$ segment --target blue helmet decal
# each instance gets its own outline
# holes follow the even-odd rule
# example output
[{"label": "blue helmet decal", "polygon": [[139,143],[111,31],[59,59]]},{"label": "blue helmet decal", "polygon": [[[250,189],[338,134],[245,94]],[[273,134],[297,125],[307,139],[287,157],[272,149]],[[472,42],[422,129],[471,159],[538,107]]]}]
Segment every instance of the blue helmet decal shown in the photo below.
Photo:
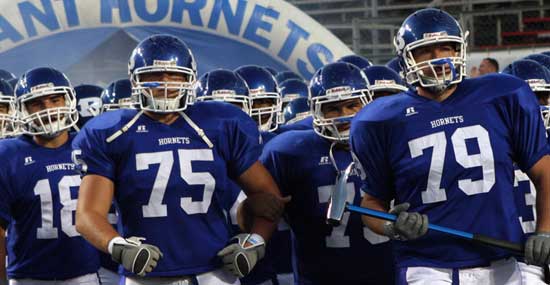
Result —
[{"label": "blue helmet decal", "polygon": [[86,84],[82,84],[74,87],[76,99],[77,99],[77,109],[79,113],[79,119],[77,125],[80,128],[82,128],[84,124],[92,118],[98,115],[101,111],[101,107],[102,103],[100,98],[103,91],[102,87],[96,85]]}]

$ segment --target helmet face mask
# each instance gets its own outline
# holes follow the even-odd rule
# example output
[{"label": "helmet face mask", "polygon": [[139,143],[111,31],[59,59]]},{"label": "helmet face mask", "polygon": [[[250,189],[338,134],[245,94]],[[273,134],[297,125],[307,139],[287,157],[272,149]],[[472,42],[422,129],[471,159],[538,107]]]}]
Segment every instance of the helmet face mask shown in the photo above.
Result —
[{"label": "helmet face mask", "polygon": [[8,137],[12,137],[20,134],[20,127],[18,123],[17,114],[16,101],[14,96],[0,94],[0,139]]},{"label": "helmet face mask", "polygon": [[372,101],[372,97],[370,91],[366,89],[354,90],[351,87],[345,86],[328,89],[326,95],[312,98],[310,102],[311,108],[311,113],[314,119],[313,122],[315,132],[320,136],[331,141],[346,142],[349,140],[349,127],[345,130],[340,130],[341,126],[348,125],[356,114],[334,117],[327,117],[323,111],[323,110],[326,105],[358,99],[360,100],[361,108]]},{"label": "helmet face mask", "polygon": [[256,89],[250,90],[249,96],[250,112],[249,114],[258,124],[260,131],[270,132],[276,130],[280,121],[280,115],[282,107],[282,102],[281,98],[278,93],[270,92],[266,92],[263,88]]},{"label": "helmet face mask", "polygon": [[[424,88],[432,92],[438,94],[455,84],[460,83],[466,74],[466,40],[469,32],[463,33],[459,24],[453,17],[442,11],[437,9],[424,9],[414,13],[406,19],[396,35],[394,39],[394,44],[403,66],[404,70],[404,76],[408,84],[419,86]],[[415,50],[430,46],[443,45],[450,44],[455,47],[455,54],[450,56],[438,58],[424,59],[419,61],[414,57]]]},{"label": "helmet face mask", "polygon": [[129,72],[133,90],[133,94],[137,95],[139,103],[141,109],[152,112],[161,113],[166,113],[179,112],[185,110],[194,100],[193,91],[193,87],[196,80],[196,64],[192,53],[185,43],[173,36],[169,35],[153,35],[139,43],[132,53],[129,63]]},{"label": "helmet face mask", "polygon": [[[30,135],[38,135],[51,138],[59,135],[63,131],[75,126],[78,120],[78,112],[76,106],[76,97],[73,89],[69,86],[46,86],[44,87],[38,86],[36,87],[31,87],[31,92],[20,96],[18,100],[21,127],[24,133]],[[34,100],[41,100],[45,97],[51,96],[59,95],[63,96],[64,106],[47,108],[32,113],[27,106]]]},{"label": "helmet face mask", "polygon": [[541,106],[541,113],[543,120],[545,126],[547,130],[550,130],[550,105],[543,105],[545,106]]}]

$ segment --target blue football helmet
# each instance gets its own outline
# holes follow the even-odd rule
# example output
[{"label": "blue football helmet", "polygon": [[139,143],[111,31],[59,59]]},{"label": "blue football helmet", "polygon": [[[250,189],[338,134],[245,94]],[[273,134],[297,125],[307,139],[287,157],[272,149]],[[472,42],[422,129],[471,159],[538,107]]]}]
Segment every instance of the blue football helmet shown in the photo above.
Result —
[{"label": "blue football helmet", "polygon": [[372,96],[369,90],[368,81],[363,72],[357,66],[347,63],[338,62],[328,64],[319,69],[312,78],[309,85],[310,91],[309,101],[313,120],[313,126],[316,133],[321,136],[332,141],[341,142],[347,142],[349,138],[349,128],[340,132],[337,127],[350,123],[355,114],[351,115],[331,118],[325,118],[322,111],[324,103],[325,104],[349,100],[359,98],[363,106],[372,101]]},{"label": "blue football helmet", "polygon": [[287,80],[292,79],[304,80],[301,76],[292,71],[284,71],[280,72],[275,75],[275,79],[278,85]]},{"label": "blue football helmet", "polygon": [[287,105],[292,101],[300,97],[309,98],[309,89],[307,84],[303,81],[299,79],[289,79],[279,84],[279,88],[280,94],[282,98],[282,107],[283,111],[280,117],[280,125],[286,121],[284,117],[284,111]]},{"label": "blue football helmet", "polygon": [[0,79],[0,139],[11,137],[18,135],[20,132],[17,115],[16,100],[13,90],[10,84],[4,80]]},{"label": "blue football helmet", "polygon": [[549,56],[542,54],[533,54],[523,58],[526,59],[532,60],[537,62],[545,67],[550,70],[550,56]]},{"label": "blue football helmet", "polygon": [[77,99],[77,109],[79,113],[79,119],[77,124],[78,128],[82,128],[87,121],[96,116],[101,112],[101,95],[104,89],[99,86],[88,84],[82,84],[74,87],[76,99]]},{"label": "blue football helmet", "polygon": [[396,72],[389,68],[385,66],[374,65],[363,69],[363,71],[369,83],[369,89],[372,93],[373,99],[384,96],[396,94],[402,92],[409,90],[400,76]]},{"label": "blue football helmet", "polygon": [[230,70],[220,69],[216,69],[205,74],[199,78],[199,79],[195,84],[195,91],[196,101],[207,101],[211,100],[216,101],[221,101],[236,105],[249,115],[250,115],[250,107],[251,103],[249,99],[249,91],[246,82],[236,73]]},{"label": "blue football helmet", "polygon": [[550,51],[547,51],[540,53],[548,56],[550,56]]},{"label": "blue football helmet", "polygon": [[7,81],[18,78],[14,75],[14,74],[6,70],[2,69],[0,69],[0,79]]},{"label": "blue football helmet", "polygon": [[278,72],[273,68],[271,67],[265,66],[264,68],[268,71],[274,76],[276,76]]},{"label": "blue football helmet", "polygon": [[336,62],[344,62],[349,63],[354,65],[360,69],[363,69],[372,65],[372,63],[366,58],[362,56],[353,54],[355,55],[350,55],[344,56],[337,60]]},{"label": "blue football helmet", "polygon": [[273,131],[277,129],[279,120],[279,114],[282,109],[282,103],[277,84],[274,77],[264,68],[254,65],[249,65],[245,66],[241,66],[234,71],[243,78],[249,87],[250,109],[250,115],[258,124],[260,131]]},{"label": "blue football helmet", "polygon": [[[435,93],[439,93],[454,84],[460,83],[466,74],[466,40],[468,33],[463,32],[458,22],[450,15],[442,10],[431,8],[419,10],[407,17],[398,31],[394,39],[394,45],[404,71],[404,76],[408,84],[423,87]],[[412,52],[418,48],[441,43],[450,43],[454,45],[456,50],[455,56],[450,57],[433,59],[421,62],[416,62]],[[425,74],[426,70],[431,70],[431,75]],[[440,75],[437,74],[439,70]]]},{"label": "blue football helmet", "polygon": [[[165,113],[182,111],[186,109],[188,104],[192,101],[193,85],[196,80],[196,65],[195,60],[191,51],[185,43],[176,37],[164,34],[159,34],[148,37],[139,43],[132,53],[129,62],[129,73],[131,81],[133,85],[133,91],[137,96],[141,109],[153,112]],[[158,78],[159,74],[168,73],[172,76],[177,75],[183,76],[183,80],[165,81]],[[150,74],[157,74],[157,79],[146,81],[143,77]]]},{"label": "blue football helmet", "polygon": [[283,112],[284,118],[284,123],[287,125],[292,124],[308,117],[311,116],[310,108],[309,103],[309,99],[306,97],[299,97],[289,102],[287,106],[285,107]]},{"label": "blue football helmet", "polygon": [[110,83],[101,93],[101,113],[105,112],[110,111],[121,109],[135,109],[139,107],[138,103],[132,93],[133,92],[132,85],[129,79],[120,79]]},{"label": "blue football helmet", "polygon": [[513,62],[506,67],[502,72],[503,73],[512,75],[524,80],[528,83],[531,88],[533,92],[550,92],[550,71],[545,67],[537,62],[533,60],[527,59],[521,59]]},{"label": "blue football helmet", "polygon": [[397,73],[400,77],[404,79],[404,75],[403,70],[400,64],[400,59],[399,57],[395,57],[386,63],[386,67],[390,68],[391,69]]},{"label": "blue football helmet", "polygon": [[[78,111],[76,107],[77,102],[74,89],[66,76],[61,72],[55,69],[46,67],[42,67],[29,70],[22,75],[17,84],[15,90],[15,94],[17,98],[17,105],[21,126],[23,133],[30,135],[37,135],[49,137],[55,137],[59,135],[61,131],[66,130],[76,125],[78,121]],[[64,106],[49,108],[32,113],[29,111],[28,104],[34,100],[50,95],[62,95],[64,99]]]}]

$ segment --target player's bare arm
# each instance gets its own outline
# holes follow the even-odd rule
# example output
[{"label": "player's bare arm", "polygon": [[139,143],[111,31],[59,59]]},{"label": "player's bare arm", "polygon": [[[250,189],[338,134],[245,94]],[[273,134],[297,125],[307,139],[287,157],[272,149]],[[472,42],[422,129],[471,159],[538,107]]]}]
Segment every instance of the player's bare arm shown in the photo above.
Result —
[{"label": "player's bare arm", "polygon": [[76,213],[76,228],[86,240],[99,249],[107,253],[109,242],[115,237],[119,235],[109,222],[107,216],[112,203],[114,188],[113,182],[107,178],[97,175],[86,175],[82,180],[80,187]]},{"label": "player's bare arm", "polygon": [[537,218],[537,232],[550,232],[550,172],[547,170],[550,169],[550,156],[548,154],[542,158],[528,171],[528,175],[531,180],[535,186],[537,190],[536,204]]},{"label": "player's bare arm", "polygon": [[[385,212],[388,212],[389,208],[389,203],[365,193],[360,206],[368,208]],[[383,235],[384,233],[383,229],[385,221],[364,215],[362,217],[362,222],[375,232],[379,234]]]},{"label": "player's bare arm", "polygon": [[[250,232],[258,233],[267,241],[276,227],[278,220],[284,209],[284,204],[290,200],[289,198],[282,198],[279,190],[276,184],[270,174],[260,162],[256,162],[238,178],[238,182],[249,198],[242,203],[251,203],[250,207],[240,207],[239,215],[250,216],[254,218],[251,224]],[[248,211],[242,214],[242,209],[257,209],[260,208],[265,208],[268,212],[274,213],[270,220],[256,211]],[[262,203],[265,207],[262,207]]]}]

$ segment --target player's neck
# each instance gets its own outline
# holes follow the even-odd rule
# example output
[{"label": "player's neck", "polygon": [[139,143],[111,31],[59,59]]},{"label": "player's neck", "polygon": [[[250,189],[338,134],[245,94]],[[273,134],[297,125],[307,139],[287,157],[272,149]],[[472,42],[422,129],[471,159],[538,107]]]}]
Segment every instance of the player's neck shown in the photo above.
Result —
[{"label": "player's neck", "polygon": [[179,113],[175,112],[169,113],[154,113],[156,112],[145,111],[144,114],[154,120],[164,124],[169,125],[175,122],[178,118],[179,117]]},{"label": "player's neck", "polygon": [[428,99],[438,101],[436,102],[441,102],[447,99],[447,98],[453,94],[457,87],[456,83],[447,89],[437,94],[438,93],[433,93],[426,89],[421,87],[417,87],[417,94]]},{"label": "player's neck", "polygon": [[52,138],[37,135],[33,137],[34,142],[39,145],[46,148],[53,148],[51,149],[57,148],[63,145],[67,142],[69,138],[68,132],[67,130],[60,132],[62,133],[57,136]]}]

